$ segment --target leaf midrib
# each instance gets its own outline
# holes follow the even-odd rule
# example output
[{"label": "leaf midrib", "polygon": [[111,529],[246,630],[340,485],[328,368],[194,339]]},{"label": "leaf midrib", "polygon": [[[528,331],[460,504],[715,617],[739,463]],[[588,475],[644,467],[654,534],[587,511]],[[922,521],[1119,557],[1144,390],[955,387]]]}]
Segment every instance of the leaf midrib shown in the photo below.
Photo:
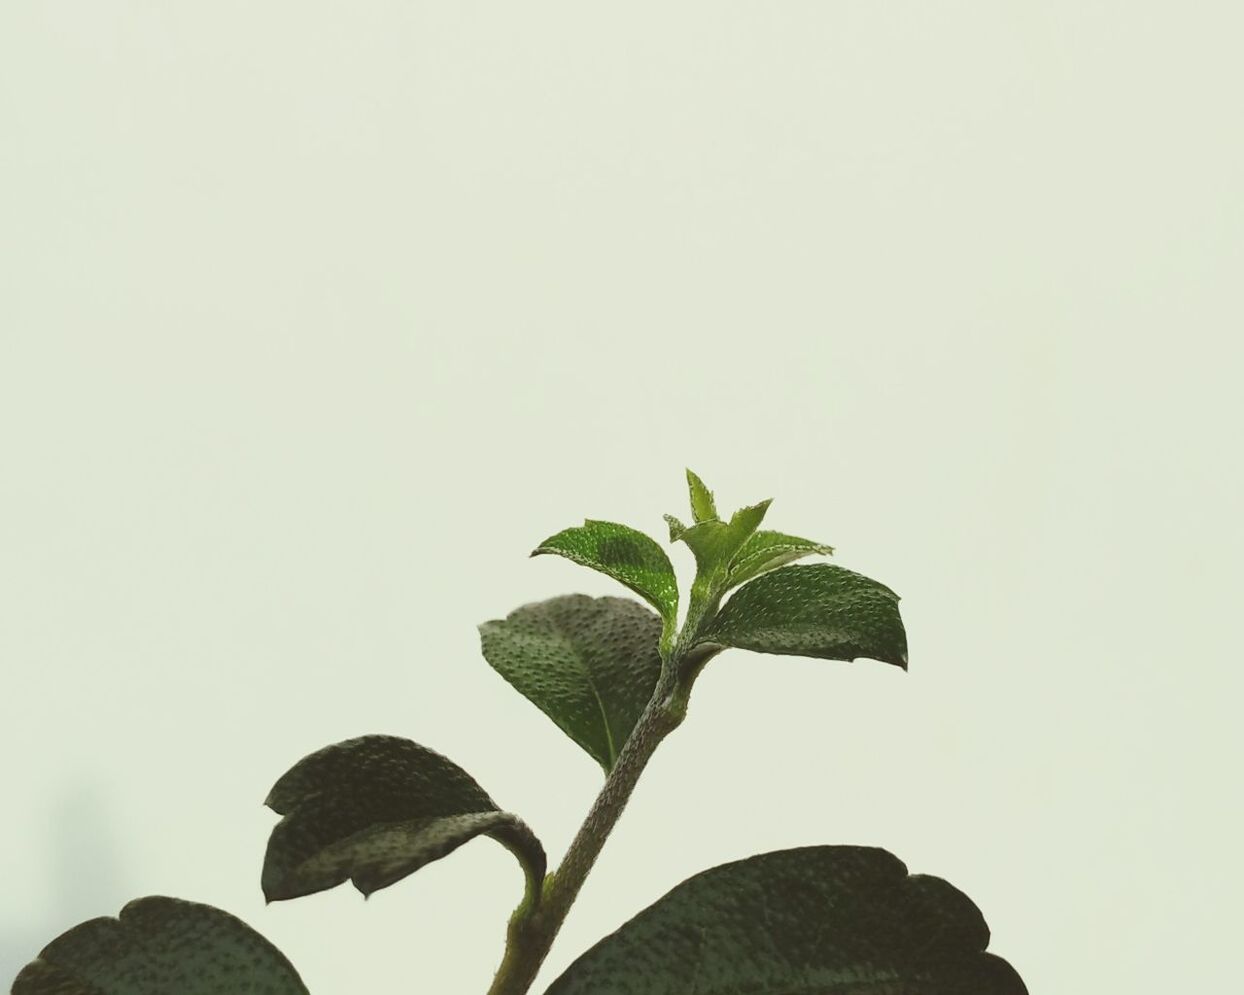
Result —
[{"label": "leaf midrib", "polygon": [[611,770],[616,760],[618,752],[603,698],[598,690],[590,668],[585,657],[578,648],[575,637],[576,633],[569,632],[559,620],[553,619],[553,625],[559,637],[570,652],[571,657],[579,664],[599,711],[604,728],[608,753],[606,770]]}]

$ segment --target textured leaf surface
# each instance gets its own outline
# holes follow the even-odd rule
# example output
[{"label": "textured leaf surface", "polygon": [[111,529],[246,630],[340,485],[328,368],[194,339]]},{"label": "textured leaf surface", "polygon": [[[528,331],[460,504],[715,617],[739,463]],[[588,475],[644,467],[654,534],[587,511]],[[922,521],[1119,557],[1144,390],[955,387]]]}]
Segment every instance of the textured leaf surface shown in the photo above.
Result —
[{"label": "textured leaf surface", "polygon": [[940,878],[907,875],[905,865],[886,851],[871,848],[823,846],[780,851],[721,866],[690,878],[584,954],[552,986],[546,995],[844,995],[1027,995],[1021,979],[1005,961],[985,952],[990,933],[979,911],[967,897]]},{"label": "textured leaf surface", "polygon": [[697,583],[717,583],[724,579],[730,564],[762,522],[771,501],[767,500],[736,511],[728,523],[716,519],[700,521],[673,536],[673,526],[671,522],[671,533],[674,539],[684,541],[691,549],[697,562]]},{"label": "textured leaf surface", "polygon": [[262,995],[307,995],[307,990],[289,961],[269,942],[236,917],[210,906],[164,897],[146,897],[126,904],[118,918],[104,917],[83,922],[51,942],[17,977],[11,990],[14,995],[231,995],[242,991]]},{"label": "textured leaf surface", "polygon": [[899,597],[887,587],[861,575],[830,564],[786,566],[760,576],[740,588],[722,608],[700,641],[764,652],[844,660],[866,657],[907,668],[906,636],[898,607]]},{"label": "textured leaf surface", "polygon": [[672,626],[676,620],[678,607],[678,591],[675,573],[667,555],[657,542],[643,533],[621,524],[588,519],[582,527],[567,529],[547,539],[534,550],[532,555],[556,554],[609,575],[637,593],[655,607],[667,624]]},{"label": "textured leaf surface", "polygon": [[278,781],[266,803],[284,818],[275,826],[269,840],[262,875],[262,887],[268,901],[294,898],[331,888],[350,879],[365,896],[389,885],[483,833],[499,841],[516,853],[531,878],[543,878],[546,858],[537,839],[519,818],[501,810],[465,771],[438,753],[399,737],[373,735],[356,738],[320,750],[303,759]]},{"label": "textured leaf surface", "polygon": [[690,504],[694,521],[699,522],[718,518],[713,494],[707,487],[698,475],[688,468],[686,473],[689,489]]},{"label": "textured leaf surface", "polygon": [[659,644],[663,621],[635,601],[610,597],[595,599],[582,595],[571,595],[521,607],[502,620],[489,621],[480,626],[483,654],[492,667],[546,714],[608,772],[652,694],[661,671]]},{"label": "textured leaf surface", "polygon": [[688,527],[680,520],[674,516],[667,514],[663,516],[668,526],[669,540],[672,543],[679,540]]},{"label": "textured leaf surface", "polygon": [[769,530],[761,530],[752,534],[735,556],[730,567],[727,587],[737,586],[763,573],[809,555],[829,555],[833,553],[832,547],[813,541]]}]

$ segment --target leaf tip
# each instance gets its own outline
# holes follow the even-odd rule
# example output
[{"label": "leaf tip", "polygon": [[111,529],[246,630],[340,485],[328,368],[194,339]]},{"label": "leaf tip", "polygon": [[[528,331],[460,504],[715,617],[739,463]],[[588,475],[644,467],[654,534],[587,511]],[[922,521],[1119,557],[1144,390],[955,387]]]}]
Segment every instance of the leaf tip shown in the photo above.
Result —
[{"label": "leaf tip", "polygon": [[688,529],[679,519],[672,515],[666,514],[663,517],[668,527],[669,535],[669,542],[677,542]]},{"label": "leaf tip", "polygon": [[718,518],[714,495],[701,478],[690,469],[686,467],[686,476],[689,492],[690,504],[694,521],[699,522]]}]

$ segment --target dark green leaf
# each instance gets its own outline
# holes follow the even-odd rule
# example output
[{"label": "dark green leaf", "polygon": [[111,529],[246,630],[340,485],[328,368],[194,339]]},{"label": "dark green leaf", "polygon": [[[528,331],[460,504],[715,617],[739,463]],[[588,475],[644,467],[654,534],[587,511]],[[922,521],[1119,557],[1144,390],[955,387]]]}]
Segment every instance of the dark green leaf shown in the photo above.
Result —
[{"label": "dark green leaf", "polygon": [[476,782],[456,764],[437,753],[402,738],[372,734],[323,748],[300,761],[276,783],[265,804],[284,817],[272,830],[262,872],[262,888],[268,901],[294,898],[331,888],[349,879],[365,895],[388,886],[481,834],[494,838],[516,853],[531,882],[543,878],[546,857],[537,839],[517,816],[501,811]]},{"label": "dark green leaf", "polygon": [[655,607],[670,628],[675,624],[678,610],[678,593],[676,577],[667,555],[656,541],[636,530],[621,524],[587,519],[584,526],[567,529],[547,539],[533,551],[532,556],[549,553],[560,555],[611,576],[638,594]]},{"label": "dark green leaf", "polygon": [[744,585],[730,598],[703,635],[701,641],[763,652],[845,660],[867,657],[907,668],[906,636],[898,609],[898,596],[887,587],[851,571],[829,564],[786,566],[768,573]]},{"label": "dark green leaf", "polygon": [[521,607],[502,620],[489,621],[480,626],[483,654],[492,667],[545,713],[608,772],[652,694],[661,670],[659,646],[662,620],[634,601],[608,597],[595,599],[582,595],[571,595]]},{"label": "dark green leaf", "polygon": [[691,470],[687,469],[686,474],[689,487],[690,504],[693,516],[693,521],[700,522],[718,518],[713,495],[701,479]]},{"label": "dark green leaf", "polygon": [[763,573],[787,564],[805,556],[816,554],[828,555],[833,553],[832,547],[809,540],[769,530],[761,530],[752,534],[735,556],[730,566],[727,587],[737,586]]},{"label": "dark green leaf", "polygon": [[242,991],[271,995],[307,995],[307,990],[292,965],[272,944],[240,920],[214,907],[155,895],[133,901],[124,906],[118,918],[102,917],[81,923],[54,940],[15,978],[12,995],[233,995]]},{"label": "dark green leaf", "polygon": [[1026,995],[1026,987],[1008,963],[985,952],[990,933],[979,911],[967,897],[940,878],[907,875],[905,866],[887,851],[872,848],[823,846],[780,851],[720,866],[690,878],[584,954],[553,984],[546,995],[690,995],[962,995]]}]

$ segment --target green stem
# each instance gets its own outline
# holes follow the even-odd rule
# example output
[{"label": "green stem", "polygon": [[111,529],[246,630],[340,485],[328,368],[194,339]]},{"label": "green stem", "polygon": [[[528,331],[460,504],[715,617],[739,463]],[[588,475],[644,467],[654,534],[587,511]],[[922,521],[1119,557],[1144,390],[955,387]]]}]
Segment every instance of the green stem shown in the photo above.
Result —
[{"label": "green stem", "polygon": [[510,922],[505,955],[487,995],[522,995],[529,990],[564,920],[612,830],[621,815],[640,776],[661,741],[683,720],[686,700],[676,701],[678,662],[683,654],[675,647],[664,670],[653,697],[630,734],[589,813],[570,846],[560,867],[546,881],[542,901],[519,909]]},{"label": "green stem", "polygon": [[514,916],[527,915],[541,900],[545,878],[546,858],[541,843],[527,825],[520,820],[516,820],[511,824],[491,834],[516,857],[524,873],[525,888],[523,898]]},{"label": "green stem", "polygon": [[676,635],[666,630],[661,639],[662,672],[652,697],[626,741],[601,790],[557,870],[546,878],[538,902],[523,901],[510,920],[505,954],[487,995],[524,995],[530,989],[572,905],[656,748],[685,718],[691,686],[706,662],[724,647],[712,644],[696,644],[716,612],[723,592],[721,583],[706,583],[697,579],[684,623]]}]

